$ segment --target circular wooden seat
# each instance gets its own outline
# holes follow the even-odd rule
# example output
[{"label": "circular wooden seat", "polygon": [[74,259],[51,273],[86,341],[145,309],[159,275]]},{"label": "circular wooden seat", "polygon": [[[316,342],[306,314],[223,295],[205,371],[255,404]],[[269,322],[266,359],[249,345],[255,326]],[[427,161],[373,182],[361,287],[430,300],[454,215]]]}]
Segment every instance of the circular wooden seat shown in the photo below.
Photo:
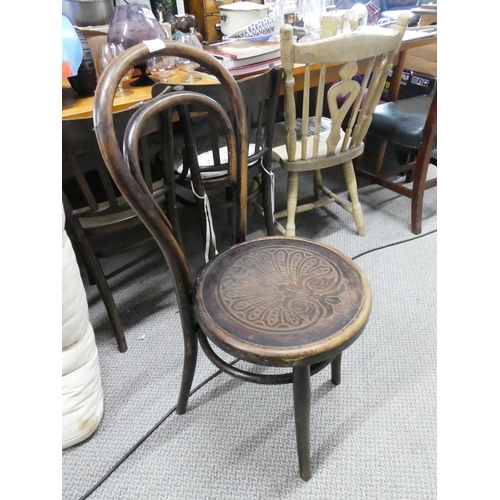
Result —
[{"label": "circular wooden seat", "polygon": [[200,326],[210,340],[223,350],[245,361],[268,366],[293,366],[308,365],[330,359],[354,342],[363,330],[371,310],[371,291],[366,277],[359,267],[349,258],[331,247],[300,238],[290,238],[278,236],[255,239],[238,245],[211,261],[199,278],[197,284],[195,306]]}]

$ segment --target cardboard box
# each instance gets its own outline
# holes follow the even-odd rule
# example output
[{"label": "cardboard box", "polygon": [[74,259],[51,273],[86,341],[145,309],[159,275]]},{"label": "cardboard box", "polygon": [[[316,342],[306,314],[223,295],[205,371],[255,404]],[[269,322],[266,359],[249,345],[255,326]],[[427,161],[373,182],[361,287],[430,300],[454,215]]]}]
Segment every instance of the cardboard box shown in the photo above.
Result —
[{"label": "cardboard box", "polygon": [[[432,75],[415,71],[405,68],[402,73],[398,99],[402,99],[421,95],[432,94],[438,78]],[[392,77],[392,69],[389,73],[382,96],[382,100],[387,100]]]}]

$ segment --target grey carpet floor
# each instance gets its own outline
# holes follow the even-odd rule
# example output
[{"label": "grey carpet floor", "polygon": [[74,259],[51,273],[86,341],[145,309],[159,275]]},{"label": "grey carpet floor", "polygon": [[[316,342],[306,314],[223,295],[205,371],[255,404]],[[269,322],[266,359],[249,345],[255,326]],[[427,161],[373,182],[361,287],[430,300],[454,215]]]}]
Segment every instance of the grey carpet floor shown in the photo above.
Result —
[{"label": "grey carpet floor", "polygon": [[[410,201],[381,187],[361,185],[359,190],[367,227],[366,237],[358,237],[351,216],[333,205],[297,216],[297,235],[325,242],[353,257],[366,273],[374,292],[371,318],[362,336],[344,354],[341,386],[333,387],[326,369],[312,378],[311,444],[313,477],[307,484],[299,478],[296,450],[291,386],[258,386],[221,374],[203,383],[218,370],[200,353],[193,388],[203,384],[191,397],[186,415],[170,414],[176,403],[182,364],[182,339],[175,297],[165,264],[156,250],[140,258],[140,262],[109,281],[125,327],[129,350],[123,354],[118,351],[105,310],[95,286],[87,285],[90,319],[94,327],[99,354],[104,395],[104,416],[97,430],[88,440],[62,452],[62,499],[79,499],[97,485],[89,499],[383,499],[433,499],[437,494],[436,394],[437,390],[436,315],[437,189],[429,190],[425,194],[422,237],[410,233]],[[198,267],[202,265],[201,236],[191,212],[183,216],[188,252]],[[249,238],[264,235],[262,220],[255,214],[249,220]],[[276,209],[284,204],[284,175],[276,171]],[[106,272],[123,266],[131,255],[104,260]],[[138,442],[137,448],[103,483],[98,483]],[[336,183],[341,193],[344,185],[334,172],[329,180]],[[307,197],[311,188],[302,181],[299,194]],[[227,233],[217,234],[220,247],[227,241]],[[156,426],[156,430],[140,442]]]}]

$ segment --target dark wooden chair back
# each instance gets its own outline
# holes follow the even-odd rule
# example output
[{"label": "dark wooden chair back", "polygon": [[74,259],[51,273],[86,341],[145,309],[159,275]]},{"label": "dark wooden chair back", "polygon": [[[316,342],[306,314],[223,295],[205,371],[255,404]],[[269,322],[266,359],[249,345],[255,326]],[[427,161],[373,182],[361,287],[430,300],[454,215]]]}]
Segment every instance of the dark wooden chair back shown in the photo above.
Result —
[{"label": "dark wooden chair back", "polygon": [[[193,103],[189,105],[180,106],[178,110],[179,128],[183,143],[182,154],[182,164],[177,166],[175,181],[177,188],[177,199],[183,204],[192,206],[197,204],[200,210],[203,230],[205,234],[203,211],[200,201],[205,192],[228,189],[229,184],[226,148],[218,120],[211,111],[206,112],[206,107]],[[253,182],[249,187],[248,201],[256,203],[258,195],[262,194],[264,208],[259,207],[259,211],[264,213],[269,234],[273,234],[274,230],[271,202],[271,184],[268,177],[271,171],[274,130],[281,78],[281,70],[276,68],[237,83],[245,104],[249,151],[247,162],[248,168],[247,178]],[[231,109],[231,102],[223,86],[219,84],[194,85],[173,88],[182,88],[186,91],[199,93],[209,97],[221,105],[228,114],[236,130],[235,116]],[[196,194],[191,193],[192,170],[199,171],[204,186],[198,186],[193,182]],[[219,203],[216,198],[217,206],[232,207],[231,195],[229,190],[224,201]],[[168,84],[154,84],[151,96],[156,97]],[[171,118],[167,117],[165,127],[171,122]],[[214,208],[214,197],[209,201]]]}]

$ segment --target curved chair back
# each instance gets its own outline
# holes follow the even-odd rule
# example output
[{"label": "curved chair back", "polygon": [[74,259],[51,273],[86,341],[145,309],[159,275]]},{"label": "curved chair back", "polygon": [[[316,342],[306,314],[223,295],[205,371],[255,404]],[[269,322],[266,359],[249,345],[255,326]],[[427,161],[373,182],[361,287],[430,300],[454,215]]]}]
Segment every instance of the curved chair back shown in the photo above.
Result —
[{"label": "curved chair back", "polygon": [[[142,43],[131,48],[111,63],[103,73],[97,87],[94,105],[94,127],[101,152],[110,174],[124,196],[146,225],[149,216],[144,211],[142,202],[146,202],[143,196],[144,192],[135,190],[138,184],[137,178],[143,177],[139,172],[132,173],[125,161],[121,152],[113,125],[113,97],[119,81],[129,70],[146,59],[152,52],[149,45]],[[245,109],[240,90],[233,77],[224,66],[209,54],[180,43],[167,41],[162,49],[154,50],[155,54],[171,55],[189,58],[201,64],[217,77],[228,95],[238,128],[238,133],[236,137],[237,161],[229,166],[229,182],[234,189],[238,207],[236,211],[236,223],[233,237],[234,243],[245,240],[246,230],[247,165],[247,145],[248,141]],[[155,212],[162,212],[155,202]]]},{"label": "curved chair back", "polygon": [[207,53],[179,43],[157,41],[162,46],[154,53],[185,57],[200,63],[218,78],[227,93],[238,128],[236,134],[228,117],[221,107],[210,98],[193,92],[177,92],[167,93],[151,100],[138,109],[127,126],[124,142],[124,155],[120,149],[113,124],[113,100],[116,89],[120,81],[127,72],[150,55],[150,46],[142,43],[130,48],[107,67],[101,76],[96,90],[94,104],[94,127],[103,159],[111,176],[122,194],[155,239],[166,260],[175,287],[185,343],[185,357],[182,383],[179,398],[178,413],[184,413],[196,361],[197,344],[196,331],[196,321],[192,307],[193,278],[182,249],[174,235],[172,225],[147,188],[138,165],[136,146],[146,122],[154,116],[176,106],[192,103],[205,106],[216,113],[225,132],[228,147],[229,167],[229,181],[234,191],[234,212],[233,243],[244,241],[246,235],[247,149],[248,140],[244,105],[241,93],[234,79],[224,66]]}]

